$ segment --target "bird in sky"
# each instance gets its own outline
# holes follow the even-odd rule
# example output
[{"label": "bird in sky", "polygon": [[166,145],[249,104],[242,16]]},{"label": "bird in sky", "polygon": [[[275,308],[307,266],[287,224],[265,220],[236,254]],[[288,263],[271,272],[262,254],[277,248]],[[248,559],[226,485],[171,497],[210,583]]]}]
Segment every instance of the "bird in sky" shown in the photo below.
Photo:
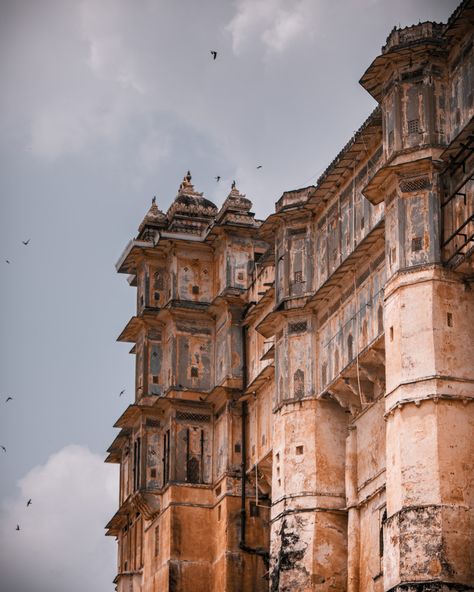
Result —
[{"label": "bird in sky", "polygon": [[263,165],[259,165],[255,168],[260,169],[261,169]]},{"label": "bird in sky", "polygon": [[1,447],[4,452],[6,453],[6,451],[7,451],[5,446],[2,445]]},{"label": "bird in sky", "polygon": [[20,531],[20,527],[17,523],[16,530],[16,531]]},{"label": "bird in sky", "polygon": [[126,389],[124,389],[120,391],[119,396],[122,396],[124,394]]},{"label": "bird in sky", "polygon": [[218,182],[219,182],[221,178],[218,174],[217,176],[214,177],[217,183]]},{"label": "bird in sky", "polygon": [[8,396],[6,399],[5,403],[6,401],[6,403],[10,401],[11,400],[13,400],[13,397],[12,396]]},{"label": "bird in sky", "polygon": [[12,263],[7,259],[5,259],[5,262],[8,264]]},{"label": "bird in sky", "polygon": [[32,499],[30,498],[27,502],[26,506],[29,507],[32,503]]},{"label": "bird in sky", "polygon": [[27,241],[22,241],[23,245],[27,246],[29,244],[30,240],[30,239],[25,240]]},{"label": "bird in sky", "polygon": [[211,50],[210,52],[213,57],[214,60],[216,60],[217,56],[217,51]]}]

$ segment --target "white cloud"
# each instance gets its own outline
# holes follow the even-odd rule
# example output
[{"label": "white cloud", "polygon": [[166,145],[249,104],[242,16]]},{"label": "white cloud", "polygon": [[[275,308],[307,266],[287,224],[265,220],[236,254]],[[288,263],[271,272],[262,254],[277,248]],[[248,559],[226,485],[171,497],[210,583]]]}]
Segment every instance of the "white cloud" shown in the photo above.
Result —
[{"label": "white cloud", "polygon": [[[87,590],[98,592],[109,592],[112,588],[111,582],[115,574],[116,549],[114,540],[104,536],[104,526],[116,509],[117,499],[117,468],[105,464],[100,456],[81,446],[71,445],[50,456],[44,465],[37,466],[18,482],[19,494],[15,499],[4,502],[1,511],[0,545],[2,549],[0,560],[3,592],[80,592]],[[27,508],[26,503],[30,497],[33,504]],[[20,531],[16,532],[16,524],[20,525]]]},{"label": "white cloud", "polygon": [[279,53],[288,48],[291,44],[307,35],[312,35],[316,24],[315,16],[318,2],[311,0],[239,0],[237,12],[227,27],[231,34],[234,53],[239,54],[251,46],[253,41],[257,40],[265,47],[268,53],[274,52]]}]

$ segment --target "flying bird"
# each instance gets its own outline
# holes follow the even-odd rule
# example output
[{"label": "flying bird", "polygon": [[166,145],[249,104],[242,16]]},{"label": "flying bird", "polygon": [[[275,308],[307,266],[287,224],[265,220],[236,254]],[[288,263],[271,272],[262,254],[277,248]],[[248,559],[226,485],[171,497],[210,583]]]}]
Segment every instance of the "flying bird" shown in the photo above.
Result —
[{"label": "flying bird", "polygon": [[26,241],[22,241],[23,245],[27,246],[29,243],[31,239],[27,239]]},{"label": "flying bird", "polygon": [[32,503],[31,497],[27,502],[26,506],[29,507]]},{"label": "flying bird", "polygon": [[13,400],[13,397],[12,396],[8,396],[6,399],[5,403],[6,401],[6,403],[10,401],[11,400]]},{"label": "flying bird", "polygon": [[263,165],[259,165],[255,168],[260,169],[261,169]]},{"label": "flying bird", "polygon": [[219,182],[221,178],[219,175],[214,177],[217,182]]},{"label": "flying bird", "polygon": [[20,531],[20,527],[17,523],[16,530],[16,531]]},{"label": "flying bird", "polygon": [[12,263],[7,259],[5,259],[5,262],[8,264]]},{"label": "flying bird", "polygon": [[4,452],[6,453],[6,451],[7,451],[5,446],[2,445],[1,447]]},{"label": "flying bird", "polygon": [[217,51],[211,50],[210,52],[213,57],[214,60],[216,60],[217,56]]},{"label": "flying bird", "polygon": [[120,391],[119,396],[122,396],[124,394],[126,389],[124,389]]}]

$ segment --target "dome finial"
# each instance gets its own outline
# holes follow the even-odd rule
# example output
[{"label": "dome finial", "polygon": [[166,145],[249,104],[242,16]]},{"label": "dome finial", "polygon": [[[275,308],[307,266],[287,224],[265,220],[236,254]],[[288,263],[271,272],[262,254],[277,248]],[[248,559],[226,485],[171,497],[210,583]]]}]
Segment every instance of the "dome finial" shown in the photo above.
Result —
[{"label": "dome finial", "polygon": [[237,181],[233,180],[231,185],[231,189],[235,189],[236,187],[236,182]]},{"label": "dome finial", "polygon": [[152,200],[152,204],[156,204],[156,196],[153,196]]}]

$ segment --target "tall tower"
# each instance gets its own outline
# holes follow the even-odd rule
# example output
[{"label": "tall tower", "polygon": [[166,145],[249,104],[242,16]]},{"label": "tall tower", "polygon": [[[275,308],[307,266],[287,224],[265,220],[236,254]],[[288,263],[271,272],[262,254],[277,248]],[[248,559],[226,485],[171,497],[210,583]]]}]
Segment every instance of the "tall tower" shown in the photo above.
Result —
[{"label": "tall tower", "polygon": [[465,1],[447,26],[428,22],[392,32],[381,52],[363,76],[361,83],[382,106],[384,149],[383,162],[366,187],[365,195],[371,202],[385,204],[386,272],[384,315],[386,359],[386,392],[385,397],[387,476],[386,490],[387,506],[384,541],[384,590],[394,592],[418,590],[468,590],[474,581],[474,500],[473,496],[474,442],[474,303],[473,268],[468,259],[474,234],[472,175],[473,106],[472,87],[466,68],[472,68],[472,7]]},{"label": "tall tower", "polygon": [[243,453],[241,404],[237,403],[242,393],[244,370],[241,319],[246,306],[246,291],[260,242],[255,237],[259,224],[250,211],[251,203],[233,187],[221,210],[195,190],[188,171],[166,215],[160,211],[154,200],[139,228],[138,236],[128,244],[117,265],[118,272],[128,274],[129,283],[137,288],[137,310],[119,337],[119,341],[134,343],[131,352],[136,355],[136,390],[134,403],[129,406],[115,424],[121,431],[109,449],[108,462],[120,463],[120,492],[119,509],[107,526],[109,534],[117,537],[119,550],[116,583],[118,592],[188,592],[265,590],[264,563],[257,549],[265,547],[266,517],[248,519],[246,540],[241,539],[241,524],[246,521],[253,493],[247,485],[242,496],[241,466]]}]

